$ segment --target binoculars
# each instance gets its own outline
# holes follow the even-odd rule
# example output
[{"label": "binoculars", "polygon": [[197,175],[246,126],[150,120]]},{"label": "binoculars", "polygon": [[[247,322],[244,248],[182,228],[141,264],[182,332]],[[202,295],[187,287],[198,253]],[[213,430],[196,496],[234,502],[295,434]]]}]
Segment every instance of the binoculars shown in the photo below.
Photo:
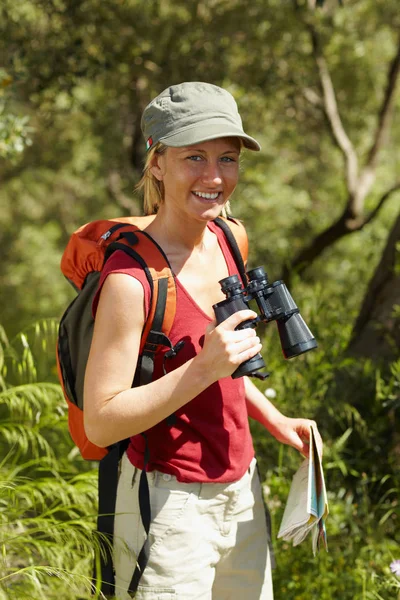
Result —
[{"label": "binoculars", "polygon": [[[249,308],[249,303],[254,300],[257,304],[259,315],[255,318],[242,323],[235,329],[253,328],[260,322],[276,321],[283,353],[286,359],[295,357],[317,347],[316,340],[303,319],[297,306],[284,282],[279,280],[270,285],[267,275],[262,267],[258,267],[247,272],[248,284],[244,288],[238,275],[233,275],[220,280],[221,288],[227,298],[213,306],[218,325],[235,312]],[[234,379],[245,375],[257,377],[262,380],[269,376],[265,373],[258,373],[258,371],[266,366],[260,352],[257,355],[241,364],[232,375]]]}]

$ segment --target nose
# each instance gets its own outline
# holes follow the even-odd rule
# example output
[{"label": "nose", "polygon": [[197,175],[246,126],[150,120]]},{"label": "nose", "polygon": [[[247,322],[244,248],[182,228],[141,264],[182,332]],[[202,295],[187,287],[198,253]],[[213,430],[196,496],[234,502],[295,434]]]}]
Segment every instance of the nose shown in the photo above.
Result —
[{"label": "nose", "polygon": [[202,178],[204,184],[214,187],[221,185],[222,179],[220,170],[220,166],[218,162],[214,162],[208,161],[203,171]]}]

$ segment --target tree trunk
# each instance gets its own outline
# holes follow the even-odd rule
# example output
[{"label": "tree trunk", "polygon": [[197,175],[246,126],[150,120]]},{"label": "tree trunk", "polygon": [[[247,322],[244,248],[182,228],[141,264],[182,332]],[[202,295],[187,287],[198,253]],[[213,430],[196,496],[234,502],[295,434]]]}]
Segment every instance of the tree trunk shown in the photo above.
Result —
[{"label": "tree trunk", "polygon": [[369,357],[375,360],[391,360],[400,357],[400,271],[399,267],[400,241],[400,213],[389,235],[387,243],[381,259],[371,280],[369,285],[358,317],[355,324],[348,350],[351,355]]},{"label": "tree trunk", "polygon": [[315,237],[308,246],[302,249],[289,265],[284,268],[283,274],[283,278],[286,282],[290,282],[292,270],[300,274],[322,254],[325,249],[329,247],[340,239],[349,234],[361,229],[363,225],[362,222],[364,220],[353,216],[347,204],[344,211],[337,220]]}]

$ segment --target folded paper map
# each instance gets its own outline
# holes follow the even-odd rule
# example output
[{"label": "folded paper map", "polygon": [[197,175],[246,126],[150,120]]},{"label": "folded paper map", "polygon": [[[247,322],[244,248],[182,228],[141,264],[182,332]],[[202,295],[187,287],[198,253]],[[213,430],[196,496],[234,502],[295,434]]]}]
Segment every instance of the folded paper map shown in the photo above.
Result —
[{"label": "folded paper map", "polygon": [[293,478],[280,528],[277,537],[288,541],[293,540],[293,546],[300,544],[310,531],[312,535],[312,548],[314,557],[322,542],[327,551],[327,542],[325,522],[329,511],[321,459],[319,455],[312,426],[310,426],[310,436],[309,441],[310,447],[309,458],[305,459]]}]

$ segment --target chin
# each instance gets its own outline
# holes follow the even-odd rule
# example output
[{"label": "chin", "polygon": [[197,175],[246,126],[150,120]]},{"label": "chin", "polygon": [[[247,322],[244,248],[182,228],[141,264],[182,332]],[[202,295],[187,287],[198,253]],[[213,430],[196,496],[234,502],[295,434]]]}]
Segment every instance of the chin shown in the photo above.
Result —
[{"label": "chin", "polygon": [[190,213],[199,218],[203,221],[209,221],[214,219],[221,215],[224,207],[225,202],[224,204],[215,204],[208,207],[207,206],[203,207],[197,207]]},{"label": "chin", "polygon": [[197,213],[197,217],[201,220],[207,222],[213,220],[221,215],[223,208],[222,206],[217,206],[203,211],[199,213]]}]

